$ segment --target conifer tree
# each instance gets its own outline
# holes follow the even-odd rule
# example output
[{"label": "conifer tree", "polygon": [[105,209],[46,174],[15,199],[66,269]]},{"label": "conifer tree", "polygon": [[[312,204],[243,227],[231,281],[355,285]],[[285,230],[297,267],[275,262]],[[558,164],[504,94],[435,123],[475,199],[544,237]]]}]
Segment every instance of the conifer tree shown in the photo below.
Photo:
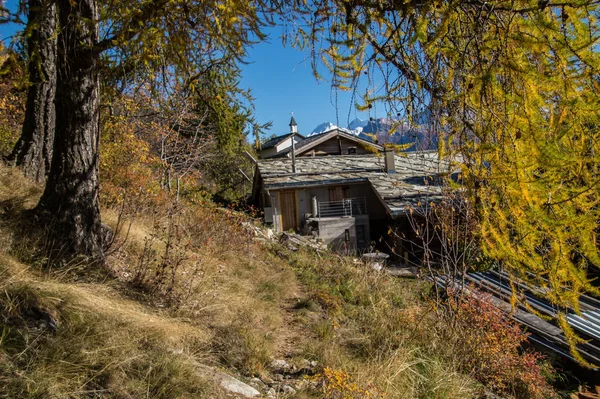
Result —
[{"label": "conifer tree", "polygon": [[539,287],[549,301],[561,311],[559,322],[574,346],[578,340],[565,322],[565,312],[578,309],[578,296],[585,292],[599,293],[589,278],[588,269],[599,265],[597,233],[600,216],[599,154],[600,78],[600,56],[598,52],[600,3],[588,0],[544,1],[515,0],[471,1],[416,1],[317,0],[300,4],[307,25],[290,24],[296,45],[313,51],[313,66],[318,76],[323,65],[332,73],[337,87],[353,89],[361,77],[367,77],[373,84],[363,98],[362,107],[380,100],[409,121],[416,115],[427,111],[440,137],[440,153],[462,155],[464,188],[478,209],[483,253],[513,275]]},{"label": "conifer tree", "polygon": [[59,29],[57,34],[56,131],[51,165],[45,190],[36,209],[38,215],[52,220],[52,235],[64,254],[84,254],[102,258],[103,241],[98,200],[98,161],[100,80],[108,78],[120,79],[126,88],[128,83],[148,79],[164,87],[175,87],[171,81],[176,79],[181,87],[194,84],[196,74],[201,71],[207,60],[230,55],[239,60],[245,55],[246,47],[262,36],[261,28],[270,20],[270,2],[259,0],[250,2],[237,0],[215,1],[178,0],[128,1],[111,1],[98,3],[94,0],[69,1],[65,0],[50,0],[57,8]]}]

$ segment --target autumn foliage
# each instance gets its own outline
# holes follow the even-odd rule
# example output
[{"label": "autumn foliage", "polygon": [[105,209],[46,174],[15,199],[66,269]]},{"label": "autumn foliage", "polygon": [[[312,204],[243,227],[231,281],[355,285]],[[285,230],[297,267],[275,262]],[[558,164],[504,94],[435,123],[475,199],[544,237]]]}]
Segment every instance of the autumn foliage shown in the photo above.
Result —
[{"label": "autumn foliage", "polygon": [[325,367],[322,373],[315,376],[314,379],[317,380],[323,394],[323,397],[327,399],[341,399],[362,398],[366,399],[375,398],[382,398],[387,396],[382,392],[372,383],[367,383],[366,386],[361,386],[353,380],[352,376],[343,370]]},{"label": "autumn foliage", "polygon": [[0,155],[6,155],[10,153],[20,134],[25,111],[25,92],[22,86],[22,65],[18,62],[17,57],[13,52],[7,52],[0,41]]},{"label": "autumn foliage", "polygon": [[[296,14],[290,9],[290,26],[297,46],[311,50],[314,75],[321,76],[323,69],[332,74],[332,88],[353,91],[356,95],[359,109],[371,112],[381,103],[387,115],[393,115],[402,124],[437,134],[440,155],[455,156],[460,162],[463,187],[474,206],[481,227],[477,232],[482,255],[499,264],[514,277],[541,288],[545,299],[559,308],[578,310],[578,299],[581,293],[600,294],[587,270],[599,268],[598,229],[600,192],[598,188],[600,116],[599,83],[600,54],[597,44],[600,39],[600,3],[593,1],[570,0],[558,2],[521,0],[396,2],[318,0],[299,4],[304,23],[295,23]],[[578,339],[573,331],[563,328],[572,346],[574,356],[584,362],[574,351]]]},{"label": "autumn foliage", "polygon": [[489,295],[478,292],[471,287],[473,294],[460,297],[451,297],[448,303],[449,309],[454,318],[454,345],[461,362],[461,369],[472,376],[493,391],[518,398],[542,398],[553,397],[553,392],[545,377],[551,370],[538,352],[524,350],[522,345],[527,343],[527,334],[523,332],[519,325],[492,304]]}]

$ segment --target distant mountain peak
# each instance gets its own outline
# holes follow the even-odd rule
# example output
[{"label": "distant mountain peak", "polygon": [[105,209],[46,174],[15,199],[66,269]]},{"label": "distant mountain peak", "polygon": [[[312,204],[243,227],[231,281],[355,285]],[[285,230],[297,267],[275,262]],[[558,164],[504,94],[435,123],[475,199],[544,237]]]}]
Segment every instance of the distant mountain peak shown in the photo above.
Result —
[{"label": "distant mountain peak", "polygon": [[[312,136],[330,131],[334,129],[338,129],[352,135],[371,141],[375,140],[380,143],[387,143],[404,144],[413,142],[420,143],[409,150],[415,150],[417,147],[423,149],[435,149],[437,142],[430,137],[425,126],[411,126],[391,117],[362,119],[357,117],[349,123],[347,128],[342,128],[331,122],[325,122],[318,125],[308,136]],[[425,115],[419,119],[426,120]],[[393,128],[393,134],[389,133]]]},{"label": "distant mountain peak", "polygon": [[320,134],[333,129],[338,128],[338,126],[330,122],[324,122],[316,126],[311,133],[307,136],[311,136],[315,135]]},{"label": "distant mountain peak", "polygon": [[357,117],[349,123],[348,128],[348,129],[353,130],[359,129],[360,127],[361,131],[369,122],[369,120],[367,119],[363,120],[363,119]]}]

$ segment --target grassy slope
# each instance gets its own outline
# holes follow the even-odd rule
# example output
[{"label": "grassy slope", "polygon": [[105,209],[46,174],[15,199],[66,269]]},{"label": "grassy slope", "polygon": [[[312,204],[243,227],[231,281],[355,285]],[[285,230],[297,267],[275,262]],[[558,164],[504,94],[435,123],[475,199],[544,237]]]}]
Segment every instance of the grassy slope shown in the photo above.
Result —
[{"label": "grassy slope", "polygon": [[[322,397],[325,385],[333,392],[358,397],[367,395],[406,398],[470,398],[479,390],[471,378],[460,373],[435,324],[421,302],[422,282],[390,278],[354,265],[352,260],[331,255],[325,257],[306,251],[290,252],[276,245],[266,249],[237,227],[241,218],[206,205],[188,207],[179,222],[178,249],[182,259],[172,291],[182,294],[176,306],[167,302],[165,290],[153,290],[151,279],[135,286],[131,282],[147,247],[151,247],[155,261],[165,249],[164,240],[148,241],[148,237],[161,235],[160,218],[136,218],[125,241],[123,231],[118,249],[109,256],[106,269],[96,269],[80,261],[57,268],[44,267],[52,261],[34,254],[32,249],[47,246],[42,236],[28,235],[22,212],[35,204],[40,188],[31,185],[15,171],[0,165],[0,309],[0,397],[78,398],[89,397],[142,398],[227,397],[214,382],[207,380],[195,366],[196,362],[217,366],[243,379],[256,375],[269,379],[273,374],[268,365],[273,358],[286,358],[293,363],[313,359],[326,368],[317,385],[306,384],[295,397]],[[105,210],[103,219],[114,226],[117,219],[115,210]],[[159,263],[147,261],[151,276]],[[56,332],[47,326],[56,320]]]}]

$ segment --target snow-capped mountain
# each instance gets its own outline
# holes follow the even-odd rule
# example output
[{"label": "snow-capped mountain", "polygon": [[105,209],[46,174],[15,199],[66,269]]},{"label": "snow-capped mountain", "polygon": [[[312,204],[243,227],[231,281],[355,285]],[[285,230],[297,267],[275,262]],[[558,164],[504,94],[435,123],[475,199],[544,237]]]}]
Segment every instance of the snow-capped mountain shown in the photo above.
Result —
[{"label": "snow-capped mountain", "polygon": [[352,130],[346,128],[342,128],[330,122],[325,122],[320,124],[307,136],[312,136],[326,132],[327,132],[334,129],[338,129],[347,133],[357,135],[361,132],[357,132],[351,131]]},{"label": "snow-capped mountain", "polygon": [[365,120],[358,118],[353,119],[346,128],[340,127],[335,124],[331,122],[324,122],[318,125],[308,136],[311,136],[319,134],[335,129],[339,129],[347,133],[352,134],[356,136],[360,136],[364,128],[371,122],[365,119]]},{"label": "snow-capped mountain", "polygon": [[[390,143],[399,144],[416,143],[410,150],[425,149],[435,149],[437,146],[437,140],[429,132],[426,126],[410,126],[404,123],[400,123],[391,118],[381,118],[365,120],[356,118],[349,123],[348,128],[342,128],[330,122],[325,122],[318,125],[308,136],[320,134],[337,128],[366,140],[379,142],[379,144]],[[419,121],[428,121],[428,115],[424,114],[419,117]],[[393,133],[389,134],[393,127],[394,129]]]},{"label": "snow-capped mountain", "polygon": [[356,135],[360,135],[362,132],[365,126],[367,126],[369,122],[369,120],[363,120],[359,118],[356,118],[350,122],[348,126],[348,129],[354,133]]},{"label": "snow-capped mountain", "polygon": [[338,126],[330,122],[325,122],[320,124],[307,136],[312,136],[318,134],[320,134],[333,129],[338,128]]}]

